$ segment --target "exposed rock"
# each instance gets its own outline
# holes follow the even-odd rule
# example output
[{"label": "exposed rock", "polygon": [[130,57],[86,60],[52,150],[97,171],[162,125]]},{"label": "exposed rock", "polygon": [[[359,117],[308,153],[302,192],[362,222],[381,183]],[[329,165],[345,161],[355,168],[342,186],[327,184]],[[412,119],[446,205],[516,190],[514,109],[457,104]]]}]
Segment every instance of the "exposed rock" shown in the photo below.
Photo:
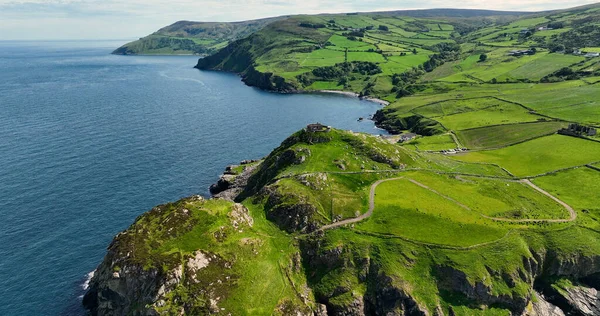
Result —
[{"label": "exposed rock", "polygon": [[232,211],[228,215],[231,221],[232,226],[237,230],[243,226],[247,226],[252,227],[254,222],[253,218],[251,217],[247,208],[243,205],[239,203],[235,203],[232,208]]},{"label": "exposed rock", "polygon": [[318,228],[320,224],[315,218],[318,214],[317,209],[314,205],[306,201],[303,196],[290,192],[281,192],[276,184],[262,188],[260,196],[266,197],[265,209],[267,218],[277,224],[280,228],[289,232],[312,232]]},{"label": "exposed rock", "polygon": [[[460,293],[469,299],[485,305],[500,305],[509,308],[514,312],[519,312],[524,310],[530,299],[526,297],[512,296],[504,294],[499,295],[495,294],[492,287],[479,281],[473,283],[469,281],[466,274],[462,271],[450,266],[437,266],[437,274],[440,279],[438,287],[454,292]],[[514,276],[504,275],[497,275],[491,277],[502,278],[510,287],[511,283],[513,287],[517,281],[513,280]]]},{"label": "exposed rock", "polygon": [[328,179],[327,174],[325,173],[316,173],[314,174],[309,174],[299,175],[297,178],[300,183],[315,190],[322,190],[326,187]]},{"label": "exposed rock", "polygon": [[209,189],[211,193],[211,194],[215,195],[224,191],[228,190],[233,184],[236,177],[235,175],[230,174],[226,173],[226,174],[221,175],[219,181],[218,179],[217,183],[211,185]]},{"label": "exposed rock", "polygon": [[565,298],[568,303],[577,314],[586,315],[600,315],[600,294],[596,289],[580,286],[572,286],[574,287],[564,288],[559,293]]},{"label": "exposed rock", "polygon": [[535,301],[524,311],[523,316],[565,316],[564,312],[561,309],[545,300],[545,299],[540,293],[534,293],[535,297]]},{"label": "exposed rock", "polygon": [[255,163],[255,160],[245,160],[240,163],[244,166],[243,172],[237,175],[232,171],[235,166],[228,166],[225,171],[225,172],[216,183],[210,186],[210,191],[213,196],[217,198],[221,198],[232,201],[243,191],[247,184],[250,177],[256,169],[259,164],[251,165],[251,163]]},{"label": "exposed rock", "polygon": [[209,256],[205,255],[202,251],[196,251],[193,256],[189,258],[186,264],[186,268],[194,283],[199,281],[196,279],[196,275],[198,271],[208,266],[211,260]]},{"label": "exposed rock", "polygon": [[322,304],[318,304],[314,313],[314,316],[328,316],[326,305]]}]

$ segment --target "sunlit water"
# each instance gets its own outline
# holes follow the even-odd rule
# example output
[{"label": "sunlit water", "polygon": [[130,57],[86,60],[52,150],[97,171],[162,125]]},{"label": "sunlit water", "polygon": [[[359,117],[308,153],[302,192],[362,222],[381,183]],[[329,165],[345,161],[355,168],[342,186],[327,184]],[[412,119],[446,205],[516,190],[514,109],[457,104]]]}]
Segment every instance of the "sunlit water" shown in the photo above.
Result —
[{"label": "sunlit water", "polygon": [[380,134],[370,121],[357,122],[357,118],[370,116],[379,108],[377,104],[348,97],[325,95],[282,95],[264,92],[243,85],[235,74],[195,71],[196,57],[137,57],[108,55],[120,42],[0,42],[0,315],[66,315],[81,314],[80,299],[85,276],[100,263],[113,236],[130,225],[137,216],[155,205],[194,194],[207,194],[207,187],[216,180],[226,165],[265,156],[290,134],[309,123],[318,121],[341,128]]}]

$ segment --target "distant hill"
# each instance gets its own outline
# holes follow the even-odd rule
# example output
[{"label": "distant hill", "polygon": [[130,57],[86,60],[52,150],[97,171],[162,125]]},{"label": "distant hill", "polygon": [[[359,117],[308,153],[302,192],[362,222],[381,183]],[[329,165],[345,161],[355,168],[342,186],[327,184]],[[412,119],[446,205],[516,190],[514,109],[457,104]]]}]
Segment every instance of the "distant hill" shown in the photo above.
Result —
[{"label": "distant hill", "polygon": [[[260,30],[268,24],[280,20],[290,18],[290,16],[282,16],[262,19],[237,22],[208,22],[180,21],[160,29],[154,33],[135,41],[128,43],[117,49],[112,53],[124,55],[175,55],[180,54],[211,55],[233,41],[244,38]],[[384,16],[401,16],[426,18],[435,17],[458,18],[495,17],[501,18],[514,17],[532,13],[530,12],[459,9],[427,9],[425,10],[403,10],[369,13],[346,13],[350,15],[369,15],[376,14]]]},{"label": "distant hill", "polygon": [[205,22],[179,21],[173,24],[160,29],[156,32],[140,39],[126,44],[114,51],[113,54],[130,55],[167,55],[186,54],[207,55],[215,52],[224,47],[232,41],[243,38],[261,29],[267,24],[286,17],[269,18],[238,22]]}]

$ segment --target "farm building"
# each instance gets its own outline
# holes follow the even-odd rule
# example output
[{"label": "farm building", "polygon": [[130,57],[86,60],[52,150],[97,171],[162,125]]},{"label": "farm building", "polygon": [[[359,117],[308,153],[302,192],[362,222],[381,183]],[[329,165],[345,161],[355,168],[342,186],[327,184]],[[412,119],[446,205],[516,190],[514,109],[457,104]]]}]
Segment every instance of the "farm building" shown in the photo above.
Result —
[{"label": "farm building", "polygon": [[399,142],[404,142],[409,141],[417,137],[418,135],[414,133],[407,133],[400,135]]},{"label": "farm building", "polygon": [[534,55],[535,53],[535,51],[531,49],[526,49],[528,50],[512,50],[507,54],[510,56],[515,56],[530,55]]},{"label": "farm building", "polygon": [[576,123],[573,123],[569,124],[568,128],[564,128],[558,131],[559,134],[573,136],[593,136],[597,135],[597,131],[595,128],[586,126],[580,125]]}]

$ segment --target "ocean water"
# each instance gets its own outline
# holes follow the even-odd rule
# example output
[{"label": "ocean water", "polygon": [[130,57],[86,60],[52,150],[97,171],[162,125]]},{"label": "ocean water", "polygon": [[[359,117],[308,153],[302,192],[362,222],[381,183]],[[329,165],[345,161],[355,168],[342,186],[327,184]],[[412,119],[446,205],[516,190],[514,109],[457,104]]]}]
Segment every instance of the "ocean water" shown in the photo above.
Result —
[{"label": "ocean water", "polygon": [[195,194],[207,195],[209,185],[215,181],[226,165],[265,156],[290,134],[309,123],[318,121],[335,127],[378,134],[383,131],[375,129],[371,121],[357,122],[357,118],[372,115],[380,106],[374,103],[336,95],[282,95],[264,92],[246,86],[233,74],[199,71],[192,68],[198,59],[190,56],[139,57],[110,55],[111,50],[124,43],[116,41],[96,42],[0,42],[0,315],[80,315],[84,313],[80,305],[86,275],[100,263],[113,236],[130,225],[136,217],[155,205]]}]

